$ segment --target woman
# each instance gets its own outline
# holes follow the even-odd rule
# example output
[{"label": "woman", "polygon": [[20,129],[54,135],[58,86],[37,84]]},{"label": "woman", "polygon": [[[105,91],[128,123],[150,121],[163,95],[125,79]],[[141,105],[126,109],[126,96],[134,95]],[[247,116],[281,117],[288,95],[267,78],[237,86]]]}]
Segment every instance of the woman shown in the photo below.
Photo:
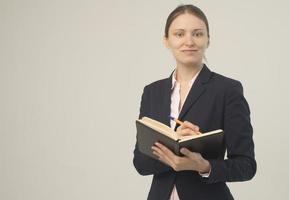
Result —
[{"label": "woman", "polygon": [[[252,137],[253,131],[250,122],[250,112],[249,107],[243,95],[243,90],[240,82],[210,71],[203,61],[210,40],[209,27],[206,16],[198,7],[191,5],[183,5],[178,7],[169,15],[166,23],[164,41],[165,46],[171,50],[176,62],[176,69],[169,78],[157,81],[145,87],[143,92],[139,118],[145,116],[155,119],[176,129],[179,135],[187,135],[219,129],[224,129],[224,150],[218,159],[206,159],[200,154],[184,148],[180,150],[184,156],[180,157],[176,155],[162,144],[156,143],[152,148],[153,153],[158,156],[160,161],[148,157],[140,152],[136,144],[134,152],[134,166],[141,175],[154,175],[148,199],[155,200],[169,199],[218,200],[234,199],[225,182],[245,181],[250,179],[256,174],[256,163],[254,153],[254,143]],[[178,128],[174,121],[168,120],[170,115],[186,122]],[[225,150],[227,150],[227,158],[224,159]]]}]

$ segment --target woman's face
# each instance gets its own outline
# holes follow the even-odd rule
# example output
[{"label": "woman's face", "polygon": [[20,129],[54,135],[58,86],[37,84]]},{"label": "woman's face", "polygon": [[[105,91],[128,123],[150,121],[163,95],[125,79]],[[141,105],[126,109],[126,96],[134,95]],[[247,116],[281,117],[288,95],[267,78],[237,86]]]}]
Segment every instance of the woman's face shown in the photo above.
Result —
[{"label": "woman's face", "polygon": [[169,27],[169,31],[168,38],[164,37],[164,42],[167,48],[171,49],[172,52],[177,62],[183,65],[196,65],[201,64],[204,56],[205,51],[209,43],[209,39],[205,23],[200,19],[193,15],[188,13],[179,15],[177,18],[176,17]]}]

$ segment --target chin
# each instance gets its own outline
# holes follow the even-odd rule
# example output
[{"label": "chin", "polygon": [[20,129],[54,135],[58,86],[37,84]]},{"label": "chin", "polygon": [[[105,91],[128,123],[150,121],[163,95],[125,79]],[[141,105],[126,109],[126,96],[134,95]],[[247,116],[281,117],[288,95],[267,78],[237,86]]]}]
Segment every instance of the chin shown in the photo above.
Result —
[{"label": "chin", "polygon": [[198,65],[202,63],[202,59],[198,60],[185,60],[181,61],[182,64],[188,66],[193,66]]},{"label": "chin", "polygon": [[177,60],[181,63],[185,65],[194,65],[202,63],[203,59],[202,61],[202,57],[196,56],[179,56],[179,58]]}]

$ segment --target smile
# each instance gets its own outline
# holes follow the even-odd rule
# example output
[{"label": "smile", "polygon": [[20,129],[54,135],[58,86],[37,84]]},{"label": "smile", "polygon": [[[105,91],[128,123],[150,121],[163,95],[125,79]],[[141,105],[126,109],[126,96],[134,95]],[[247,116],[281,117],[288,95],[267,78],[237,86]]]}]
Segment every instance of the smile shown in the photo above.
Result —
[{"label": "smile", "polygon": [[182,50],[180,51],[186,54],[191,54],[197,52],[199,50]]},{"label": "smile", "polygon": [[187,52],[198,51],[195,49],[187,49],[185,50],[181,50],[181,51],[185,52],[189,51]]}]

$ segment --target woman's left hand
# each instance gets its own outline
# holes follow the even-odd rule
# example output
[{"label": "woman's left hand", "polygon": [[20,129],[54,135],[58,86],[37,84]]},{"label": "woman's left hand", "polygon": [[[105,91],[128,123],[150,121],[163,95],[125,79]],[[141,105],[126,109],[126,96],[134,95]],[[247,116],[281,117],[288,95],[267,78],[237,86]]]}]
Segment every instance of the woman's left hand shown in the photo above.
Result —
[{"label": "woman's left hand", "polygon": [[190,170],[198,171],[200,173],[206,173],[210,172],[211,167],[209,162],[201,156],[201,154],[194,152],[189,151],[188,149],[184,148],[181,149],[181,153],[185,156],[181,157],[176,155],[169,149],[165,146],[159,143],[155,143],[155,144],[152,148],[154,154],[163,162],[172,167],[175,171]]}]

